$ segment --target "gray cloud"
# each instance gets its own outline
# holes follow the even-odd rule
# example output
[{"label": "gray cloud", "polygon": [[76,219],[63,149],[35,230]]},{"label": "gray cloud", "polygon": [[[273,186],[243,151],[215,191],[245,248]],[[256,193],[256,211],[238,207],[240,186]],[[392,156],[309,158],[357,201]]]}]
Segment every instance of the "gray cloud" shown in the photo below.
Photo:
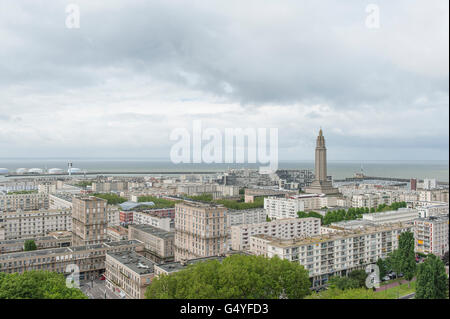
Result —
[{"label": "gray cloud", "polygon": [[[324,125],[331,147],[346,150],[335,154],[340,158],[394,158],[424,158],[422,149],[434,149],[425,156],[448,159],[448,120],[441,115],[448,115],[448,1],[379,1],[381,29],[368,29],[365,25],[365,3],[358,1],[280,1],[274,2],[240,1],[109,1],[107,5],[83,0],[78,2],[81,12],[81,29],[65,29],[65,1],[3,1],[0,13],[0,141],[0,145],[11,154],[23,154],[26,147],[32,154],[56,154],[63,146],[76,155],[90,154],[93,149],[112,155],[128,150],[131,155],[165,156],[171,144],[167,137],[171,128],[190,125],[192,119],[200,119],[218,127],[279,127],[281,153],[288,158],[308,153],[319,125]],[[366,149],[384,148],[389,151],[384,154]],[[21,118],[20,127],[13,119]]]}]

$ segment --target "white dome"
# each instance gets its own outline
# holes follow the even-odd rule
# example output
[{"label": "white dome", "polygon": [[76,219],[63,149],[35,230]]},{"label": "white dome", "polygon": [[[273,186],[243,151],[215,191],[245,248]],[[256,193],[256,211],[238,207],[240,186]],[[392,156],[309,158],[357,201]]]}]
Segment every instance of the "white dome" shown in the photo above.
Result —
[{"label": "white dome", "polygon": [[5,175],[9,173],[9,170],[5,168],[0,168],[0,175]]},{"label": "white dome", "polygon": [[44,171],[42,169],[38,168],[32,168],[27,172],[31,173],[35,173],[40,174]]},{"label": "white dome", "polygon": [[59,168],[52,168],[48,170],[48,173],[51,174],[62,174],[63,172],[63,170]]},{"label": "white dome", "polygon": [[16,173],[20,174],[27,173],[28,171],[28,169],[26,168],[18,168],[16,171]]}]

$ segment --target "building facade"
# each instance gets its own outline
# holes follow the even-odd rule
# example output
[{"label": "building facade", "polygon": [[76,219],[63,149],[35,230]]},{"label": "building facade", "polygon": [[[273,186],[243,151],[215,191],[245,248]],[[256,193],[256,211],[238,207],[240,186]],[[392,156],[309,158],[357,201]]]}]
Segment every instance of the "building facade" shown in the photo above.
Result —
[{"label": "building facade", "polygon": [[212,256],[223,254],[227,251],[227,235],[226,208],[221,205],[185,201],[175,205],[175,261],[186,260]]},{"label": "building facade", "polygon": [[73,245],[77,246],[95,244],[101,243],[107,241],[106,231],[107,225],[107,214],[106,210],[107,202],[106,200],[91,196],[75,196],[72,201],[73,205],[72,212],[72,223]]},{"label": "building facade", "polygon": [[431,253],[438,256],[442,256],[449,251],[449,216],[448,215],[434,216],[415,220],[414,225],[415,251],[420,253],[429,254]]}]

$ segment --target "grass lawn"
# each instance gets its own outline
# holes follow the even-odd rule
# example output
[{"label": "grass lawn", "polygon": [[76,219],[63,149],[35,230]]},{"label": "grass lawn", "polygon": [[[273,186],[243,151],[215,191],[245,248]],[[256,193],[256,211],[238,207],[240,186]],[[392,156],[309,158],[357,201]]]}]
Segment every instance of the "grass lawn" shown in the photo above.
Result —
[{"label": "grass lawn", "polygon": [[410,284],[410,288],[408,288],[408,284],[407,283],[387,289],[383,291],[379,291],[375,293],[380,295],[385,296],[385,299],[396,299],[405,295],[415,292],[415,284],[417,283],[413,280]]}]

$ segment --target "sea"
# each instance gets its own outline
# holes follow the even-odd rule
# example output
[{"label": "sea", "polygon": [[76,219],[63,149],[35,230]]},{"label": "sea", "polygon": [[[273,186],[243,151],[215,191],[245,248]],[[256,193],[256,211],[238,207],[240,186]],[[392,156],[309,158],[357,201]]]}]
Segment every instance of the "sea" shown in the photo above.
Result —
[{"label": "sea", "polygon": [[[186,173],[205,172],[220,172],[228,169],[247,168],[257,169],[260,164],[188,164],[184,163],[174,164],[170,160],[141,158],[73,158],[69,159],[55,158],[0,158],[0,168],[7,168],[12,174],[19,168],[38,168],[45,169],[58,168],[67,170],[69,160],[73,163],[73,167],[78,168],[85,172],[109,173],[114,175],[120,173],[132,173],[139,174],[155,172],[182,172]],[[328,175],[332,175],[334,179],[341,179],[354,176],[355,173],[363,173],[367,176],[423,179],[428,178],[435,178],[439,181],[449,182],[449,160],[417,161],[338,161],[328,160]],[[278,169],[314,169],[314,161],[279,161]],[[9,178],[0,175],[0,182]]]}]

